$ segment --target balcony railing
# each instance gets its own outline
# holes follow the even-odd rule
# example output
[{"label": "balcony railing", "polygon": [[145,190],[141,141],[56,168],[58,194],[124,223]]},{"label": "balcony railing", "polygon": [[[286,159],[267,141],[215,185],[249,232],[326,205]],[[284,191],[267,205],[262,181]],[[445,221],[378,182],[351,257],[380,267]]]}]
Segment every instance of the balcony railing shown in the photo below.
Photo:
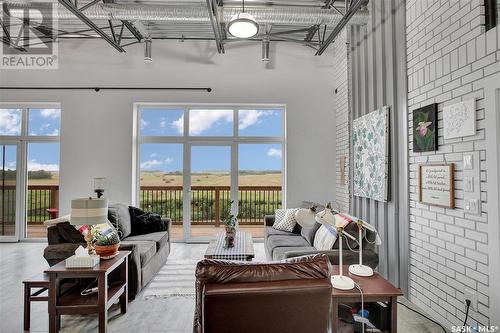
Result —
[{"label": "balcony railing", "polygon": [[[58,199],[59,185],[28,185],[27,202],[26,208],[27,212],[27,221],[31,224],[38,224],[51,218],[48,209],[58,209],[59,204]],[[0,188],[0,208],[2,221],[14,221],[16,209],[16,185],[6,185]]]},{"label": "balcony railing", "polygon": [[[240,186],[238,190],[239,212],[239,224],[244,225],[262,225],[265,214],[273,214],[275,209],[281,208],[282,202],[282,186]],[[230,186],[192,186],[191,191],[191,223],[195,225],[220,225],[225,214],[229,211],[230,201]],[[140,207],[145,210],[156,212],[165,217],[171,218],[174,224],[182,224],[183,218],[183,186],[140,186]],[[59,209],[58,197],[59,185],[29,185],[27,196],[27,219],[29,224],[39,224],[51,217],[47,209]],[[0,207],[2,220],[7,221],[10,217],[14,218],[15,210],[16,191],[14,185],[6,185],[0,191]]]},{"label": "balcony railing", "polygon": [[[273,214],[275,209],[280,208],[282,204],[282,190],[281,186],[240,186],[238,190],[239,212],[239,223],[242,225],[262,225],[265,214]],[[229,209],[230,203],[230,186],[191,186],[191,224],[196,225],[219,225]],[[141,186],[140,197],[140,207],[145,210],[157,212],[166,217],[171,217],[173,224],[181,224],[183,220],[183,190],[182,186]]]}]

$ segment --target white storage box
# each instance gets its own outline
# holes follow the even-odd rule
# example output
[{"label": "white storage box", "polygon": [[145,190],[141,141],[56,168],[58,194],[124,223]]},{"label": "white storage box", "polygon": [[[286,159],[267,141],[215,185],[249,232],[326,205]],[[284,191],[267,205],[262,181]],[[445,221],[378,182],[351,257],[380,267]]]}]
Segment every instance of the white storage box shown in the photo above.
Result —
[{"label": "white storage box", "polygon": [[101,258],[97,255],[83,256],[79,256],[73,255],[65,260],[65,266],[68,268],[91,268],[98,264]]}]

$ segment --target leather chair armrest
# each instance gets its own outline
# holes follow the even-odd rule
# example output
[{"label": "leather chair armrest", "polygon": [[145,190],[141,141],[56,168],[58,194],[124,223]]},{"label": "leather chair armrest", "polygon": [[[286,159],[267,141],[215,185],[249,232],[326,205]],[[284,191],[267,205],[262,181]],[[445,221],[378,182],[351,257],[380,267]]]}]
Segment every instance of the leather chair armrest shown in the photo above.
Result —
[{"label": "leather chair armrest", "polygon": [[[335,250],[295,250],[289,251],[284,253],[284,258],[290,258],[319,253],[324,254],[328,256],[331,264],[335,265],[339,265],[339,250],[337,249]],[[363,264],[375,269],[378,265],[379,260],[378,255],[375,251],[371,250],[363,250]],[[356,264],[359,263],[359,253],[348,250],[343,250],[343,264],[346,265]]]},{"label": "leather chair armrest", "polygon": [[275,221],[275,216],[273,215],[265,215],[264,219],[265,223],[265,226],[273,226],[273,225]]}]

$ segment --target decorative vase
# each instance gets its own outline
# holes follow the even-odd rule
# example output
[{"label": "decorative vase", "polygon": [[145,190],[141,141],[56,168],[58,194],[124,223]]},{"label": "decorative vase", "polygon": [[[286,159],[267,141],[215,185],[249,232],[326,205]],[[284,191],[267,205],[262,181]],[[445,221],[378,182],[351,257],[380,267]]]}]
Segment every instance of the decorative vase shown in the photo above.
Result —
[{"label": "decorative vase", "polygon": [[236,228],[234,227],[230,227],[226,226],[225,244],[225,248],[230,248],[234,247],[234,243],[236,235]]},{"label": "decorative vase", "polygon": [[107,245],[94,245],[96,254],[100,256],[101,259],[110,259],[116,256],[118,253],[119,248],[120,244],[118,243],[119,244]]}]

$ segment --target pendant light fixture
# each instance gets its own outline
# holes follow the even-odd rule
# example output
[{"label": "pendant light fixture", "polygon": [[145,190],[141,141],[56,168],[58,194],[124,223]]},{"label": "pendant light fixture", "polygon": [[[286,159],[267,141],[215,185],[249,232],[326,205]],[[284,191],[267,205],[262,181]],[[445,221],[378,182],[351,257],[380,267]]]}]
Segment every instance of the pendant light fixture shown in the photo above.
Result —
[{"label": "pendant light fixture", "polygon": [[254,17],[250,14],[245,12],[245,4],[244,0],[243,1],[242,12],[237,14],[232,17],[228,25],[228,30],[231,35],[237,38],[247,39],[257,35],[259,27]]}]

